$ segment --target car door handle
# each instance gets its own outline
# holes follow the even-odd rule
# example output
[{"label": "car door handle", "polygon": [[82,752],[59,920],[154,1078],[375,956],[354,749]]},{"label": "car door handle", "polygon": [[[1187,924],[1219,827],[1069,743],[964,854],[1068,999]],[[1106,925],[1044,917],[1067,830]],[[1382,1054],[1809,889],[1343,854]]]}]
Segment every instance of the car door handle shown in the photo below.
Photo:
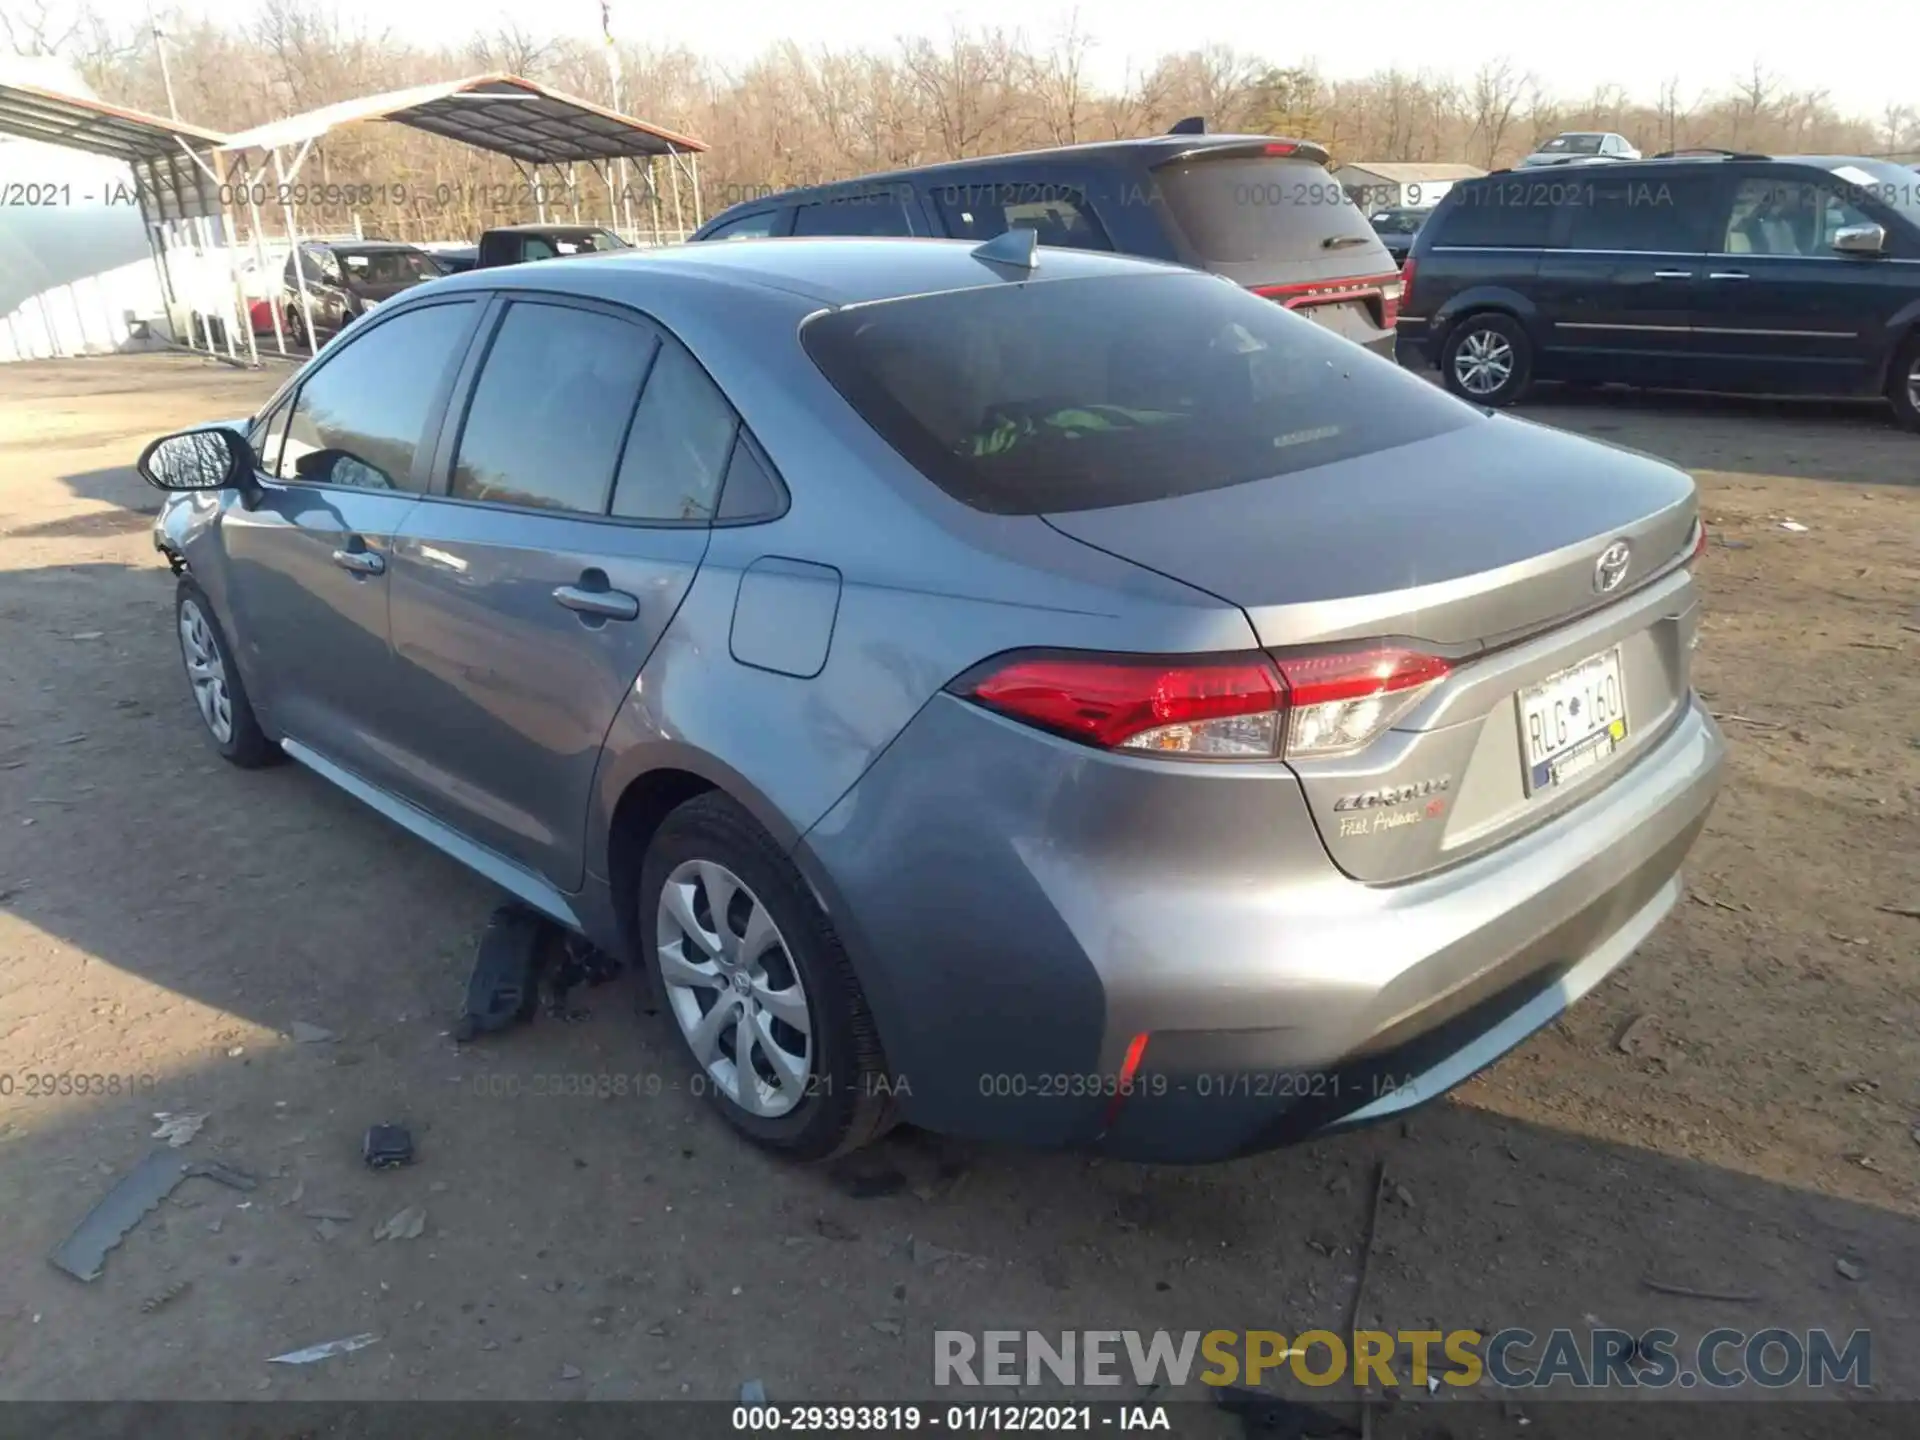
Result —
[{"label": "car door handle", "polygon": [[363,549],[337,549],[332,552],[333,563],[353,573],[364,575],[378,575],[383,573],[386,567],[384,557],[378,553]]},{"label": "car door handle", "polygon": [[1710,278],[1714,280],[1743,280],[1749,278],[1748,272],[1710,272]]},{"label": "car door handle", "polygon": [[611,590],[589,590],[572,585],[555,588],[553,598],[561,605],[580,614],[615,620],[630,621],[637,619],[640,612],[639,599],[632,594]]},{"label": "car door handle", "polygon": [[1692,271],[1665,270],[1654,272],[1655,278],[1670,279],[1681,278],[1690,279],[1694,277]]}]

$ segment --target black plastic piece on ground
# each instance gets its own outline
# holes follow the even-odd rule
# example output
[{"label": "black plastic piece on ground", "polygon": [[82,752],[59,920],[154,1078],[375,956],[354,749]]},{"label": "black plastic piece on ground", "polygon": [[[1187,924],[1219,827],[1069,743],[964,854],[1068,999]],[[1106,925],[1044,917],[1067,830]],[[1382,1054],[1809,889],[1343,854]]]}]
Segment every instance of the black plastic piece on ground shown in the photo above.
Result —
[{"label": "black plastic piece on ground", "polygon": [[363,1159],[368,1167],[375,1170],[385,1170],[410,1164],[414,1158],[413,1142],[409,1131],[401,1126],[380,1124],[369,1127],[363,1142]]},{"label": "black plastic piece on ground", "polygon": [[541,952],[552,928],[550,920],[525,906],[511,902],[495,909],[478,944],[463,1012],[455,1027],[454,1038],[463,1042],[485,1033],[495,1033],[532,1018],[538,1001],[537,976]]}]

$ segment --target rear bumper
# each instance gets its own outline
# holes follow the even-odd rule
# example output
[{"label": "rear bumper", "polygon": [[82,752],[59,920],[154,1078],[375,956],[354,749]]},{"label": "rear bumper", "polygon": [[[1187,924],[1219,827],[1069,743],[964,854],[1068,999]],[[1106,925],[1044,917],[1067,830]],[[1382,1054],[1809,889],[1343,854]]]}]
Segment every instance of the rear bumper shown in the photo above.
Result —
[{"label": "rear bumper", "polygon": [[[1096,1146],[1120,1157],[1176,1162],[1217,1160],[1384,1117],[1430,1099],[1497,1059],[1622,963],[1675,903],[1680,863],[1704,823],[1719,785],[1724,742],[1697,700],[1602,793],[1497,851],[1404,885],[1369,886],[1346,879],[1330,866],[1294,778],[1282,767],[1200,773],[1165,762],[1121,760],[1041,737],[943,695],[803,842],[799,857],[849,947],[874,1011],[906,1119],[942,1131],[1027,1144]],[[1113,1093],[1131,1041],[1146,1034],[1144,1058],[1125,1096]]]}]

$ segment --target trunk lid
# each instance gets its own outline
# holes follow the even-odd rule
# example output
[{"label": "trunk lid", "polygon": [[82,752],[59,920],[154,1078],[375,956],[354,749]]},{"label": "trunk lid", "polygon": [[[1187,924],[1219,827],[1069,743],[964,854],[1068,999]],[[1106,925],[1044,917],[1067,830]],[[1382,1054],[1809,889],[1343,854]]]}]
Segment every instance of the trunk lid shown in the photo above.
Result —
[{"label": "trunk lid", "polygon": [[[1490,849],[1605,788],[1669,727],[1687,701],[1698,604],[1687,559],[1696,534],[1697,502],[1691,477],[1656,460],[1501,416],[1424,440],[1263,481],[1104,509],[1048,514],[1047,522],[1078,540],[1209,592],[1244,609],[1262,646],[1273,650],[1383,640],[1445,656],[1454,668],[1387,731],[1355,753],[1292,761],[1332,859],[1356,879],[1379,883],[1409,879]],[[1623,696],[1625,714],[1597,760],[1564,774],[1529,763],[1528,717],[1588,694],[1580,677],[1605,675]],[[1625,544],[1626,572],[1602,590],[1602,555]]]}]

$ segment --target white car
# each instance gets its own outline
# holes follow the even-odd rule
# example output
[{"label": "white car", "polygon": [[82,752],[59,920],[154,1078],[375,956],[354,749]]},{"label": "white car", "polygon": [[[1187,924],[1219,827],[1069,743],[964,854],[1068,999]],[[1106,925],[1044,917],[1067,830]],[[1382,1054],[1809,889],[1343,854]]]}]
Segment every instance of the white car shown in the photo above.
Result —
[{"label": "white car", "polygon": [[1539,144],[1533,152],[1519,162],[1519,168],[1601,161],[1642,159],[1641,152],[1623,136],[1612,132],[1564,132]]}]

